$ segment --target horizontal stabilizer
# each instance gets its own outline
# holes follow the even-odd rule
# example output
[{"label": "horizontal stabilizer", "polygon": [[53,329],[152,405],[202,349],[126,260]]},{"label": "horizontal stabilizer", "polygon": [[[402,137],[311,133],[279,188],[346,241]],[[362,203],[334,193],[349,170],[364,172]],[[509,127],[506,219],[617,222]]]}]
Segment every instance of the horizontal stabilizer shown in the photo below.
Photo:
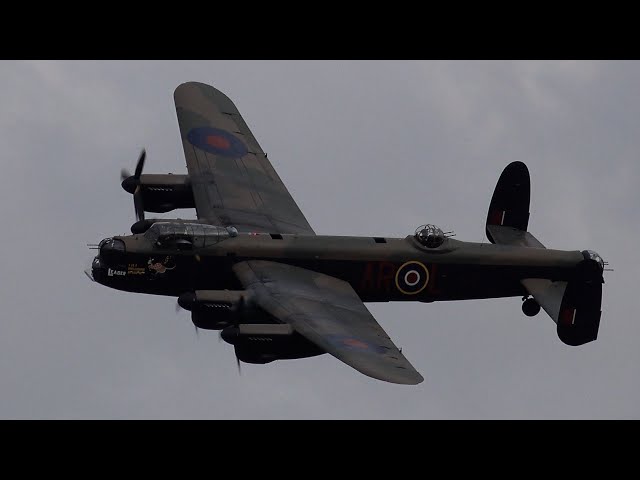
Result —
[{"label": "horizontal stabilizer", "polygon": [[546,248],[543,244],[529,232],[520,230],[512,227],[493,225],[487,225],[486,229],[487,235],[491,242],[496,244],[518,246],[534,248]]},{"label": "horizontal stabilizer", "polygon": [[567,282],[563,281],[552,282],[551,280],[538,278],[529,278],[521,280],[521,282],[542,308],[554,321],[557,325],[560,312],[561,305],[567,286]]}]

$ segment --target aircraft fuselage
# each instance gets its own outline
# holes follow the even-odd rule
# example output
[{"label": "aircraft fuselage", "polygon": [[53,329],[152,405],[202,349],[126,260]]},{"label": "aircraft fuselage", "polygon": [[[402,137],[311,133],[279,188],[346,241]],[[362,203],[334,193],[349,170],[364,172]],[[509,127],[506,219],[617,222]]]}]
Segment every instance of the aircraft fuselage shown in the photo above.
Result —
[{"label": "aircraft fuselage", "polygon": [[243,289],[232,270],[232,266],[239,261],[250,259],[268,260],[302,267],[347,281],[364,302],[409,301],[431,302],[435,301],[492,298],[528,295],[519,280],[526,278],[543,278],[553,280],[571,280],[576,274],[576,267],[584,258],[581,252],[457,241],[449,237],[440,247],[429,249],[417,242],[413,236],[401,238],[254,234],[241,234],[205,248],[186,250],[157,247],[141,234],[113,238],[124,242],[124,251],[101,253],[93,260],[92,275],[101,284],[124,291],[173,296],[178,296],[187,291],[202,290]]}]

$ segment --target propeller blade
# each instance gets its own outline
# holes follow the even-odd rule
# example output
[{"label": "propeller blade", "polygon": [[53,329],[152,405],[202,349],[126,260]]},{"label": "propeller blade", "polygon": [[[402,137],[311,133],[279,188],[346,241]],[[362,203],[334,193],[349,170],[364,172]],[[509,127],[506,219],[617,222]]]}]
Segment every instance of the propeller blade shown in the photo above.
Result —
[{"label": "propeller blade", "polygon": [[146,156],[146,152],[143,148],[136,164],[135,173],[132,177],[128,169],[123,168],[120,173],[121,179],[121,185],[123,189],[129,193],[133,194],[140,186],[140,179],[143,169]]},{"label": "propeller blade", "polygon": [[238,370],[238,374],[241,375],[241,362],[239,358],[237,345],[234,345],[234,352],[236,360],[236,362]]},{"label": "propeller blade", "polygon": [[[175,305],[175,310],[176,314],[180,313],[183,309],[177,301]],[[194,323],[195,333],[197,338],[199,339],[199,328]]]},{"label": "propeller blade", "polygon": [[136,221],[141,221],[145,219],[144,214],[144,209],[142,199],[142,192],[139,184],[133,194],[134,200],[134,205],[136,216]]},{"label": "propeller blade", "polygon": [[146,150],[144,149],[143,148],[138,159],[135,170],[135,174],[134,175],[136,179],[139,179],[142,173],[146,156]]}]

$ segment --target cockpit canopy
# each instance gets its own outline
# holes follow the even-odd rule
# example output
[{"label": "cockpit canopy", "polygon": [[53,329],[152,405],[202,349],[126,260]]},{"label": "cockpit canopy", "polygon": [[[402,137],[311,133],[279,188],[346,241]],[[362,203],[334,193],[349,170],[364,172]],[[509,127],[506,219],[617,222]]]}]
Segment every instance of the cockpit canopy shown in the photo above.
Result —
[{"label": "cockpit canopy", "polygon": [[159,248],[176,248],[180,250],[209,247],[231,236],[230,231],[223,227],[205,224],[193,223],[155,222],[144,234],[145,239],[146,238]]},{"label": "cockpit canopy", "polygon": [[430,224],[426,224],[421,226],[416,229],[415,233],[415,237],[420,243],[428,248],[436,248],[443,244],[446,237],[443,231],[438,227],[434,225]]}]

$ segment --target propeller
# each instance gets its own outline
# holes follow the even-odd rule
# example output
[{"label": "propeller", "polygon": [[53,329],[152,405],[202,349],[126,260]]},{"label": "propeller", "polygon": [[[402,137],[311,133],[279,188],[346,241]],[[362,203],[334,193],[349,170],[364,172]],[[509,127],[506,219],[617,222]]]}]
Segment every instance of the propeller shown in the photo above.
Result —
[{"label": "propeller", "polygon": [[[184,310],[176,300],[175,309],[175,311],[176,315],[180,313],[183,309]],[[199,340],[199,328],[194,323],[194,325],[196,336]]]},{"label": "propeller", "polygon": [[[246,308],[246,300],[243,294],[240,298],[238,303],[233,309],[239,314]],[[238,374],[241,375],[241,361],[238,354],[237,346],[234,344],[234,354],[235,354],[238,371]],[[231,325],[236,327],[240,327],[240,320],[238,315],[236,315]],[[180,304],[178,300],[175,305],[175,311],[177,315],[180,311],[185,310]],[[219,330],[218,335],[218,342],[221,342],[223,340],[222,333],[223,330]],[[199,331],[198,327],[194,324],[196,335],[199,339]]]},{"label": "propeller", "polygon": [[[233,323],[236,327],[240,328],[240,314],[241,316],[246,306],[245,299],[244,295],[241,295],[238,303],[236,309],[237,314],[233,317],[235,321]],[[238,374],[241,375],[241,362],[238,355],[237,346],[234,345],[234,354],[235,354],[238,371]]]},{"label": "propeller", "polygon": [[[133,176],[136,183],[139,179],[143,169],[146,156],[146,152],[143,147],[139,156],[136,166],[135,173]],[[121,181],[125,180],[132,176],[127,169],[123,168],[121,171]],[[122,187],[126,190],[131,192],[132,189],[124,186]]]},{"label": "propeller", "polygon": [[144,220],[144,208],[142,198],[142,192],[140,184],[140,179],[144,166],[146,155],[145,149],[142,149],[137,162],[134,174],[132,177],[127,169],[121,169],[121,184],[124,190],[133,194],[134,200],[134,205],[136,216],[136,220],[139,221]]},{"label": "propeller", "polygon": [[[238,374],[241,375],[241,362],[238,355],[237,346],[234,345],[234,353],[238,370]],[[218,334],[218,340],[219,344],[223,340],[222,335],[222,331],[220,330]]]},{"label": "propeller", "polygon": [[241,363],[235,347],[234,345],[234,352],[235,354],[238,371],[238,374],[241,375]]}]

